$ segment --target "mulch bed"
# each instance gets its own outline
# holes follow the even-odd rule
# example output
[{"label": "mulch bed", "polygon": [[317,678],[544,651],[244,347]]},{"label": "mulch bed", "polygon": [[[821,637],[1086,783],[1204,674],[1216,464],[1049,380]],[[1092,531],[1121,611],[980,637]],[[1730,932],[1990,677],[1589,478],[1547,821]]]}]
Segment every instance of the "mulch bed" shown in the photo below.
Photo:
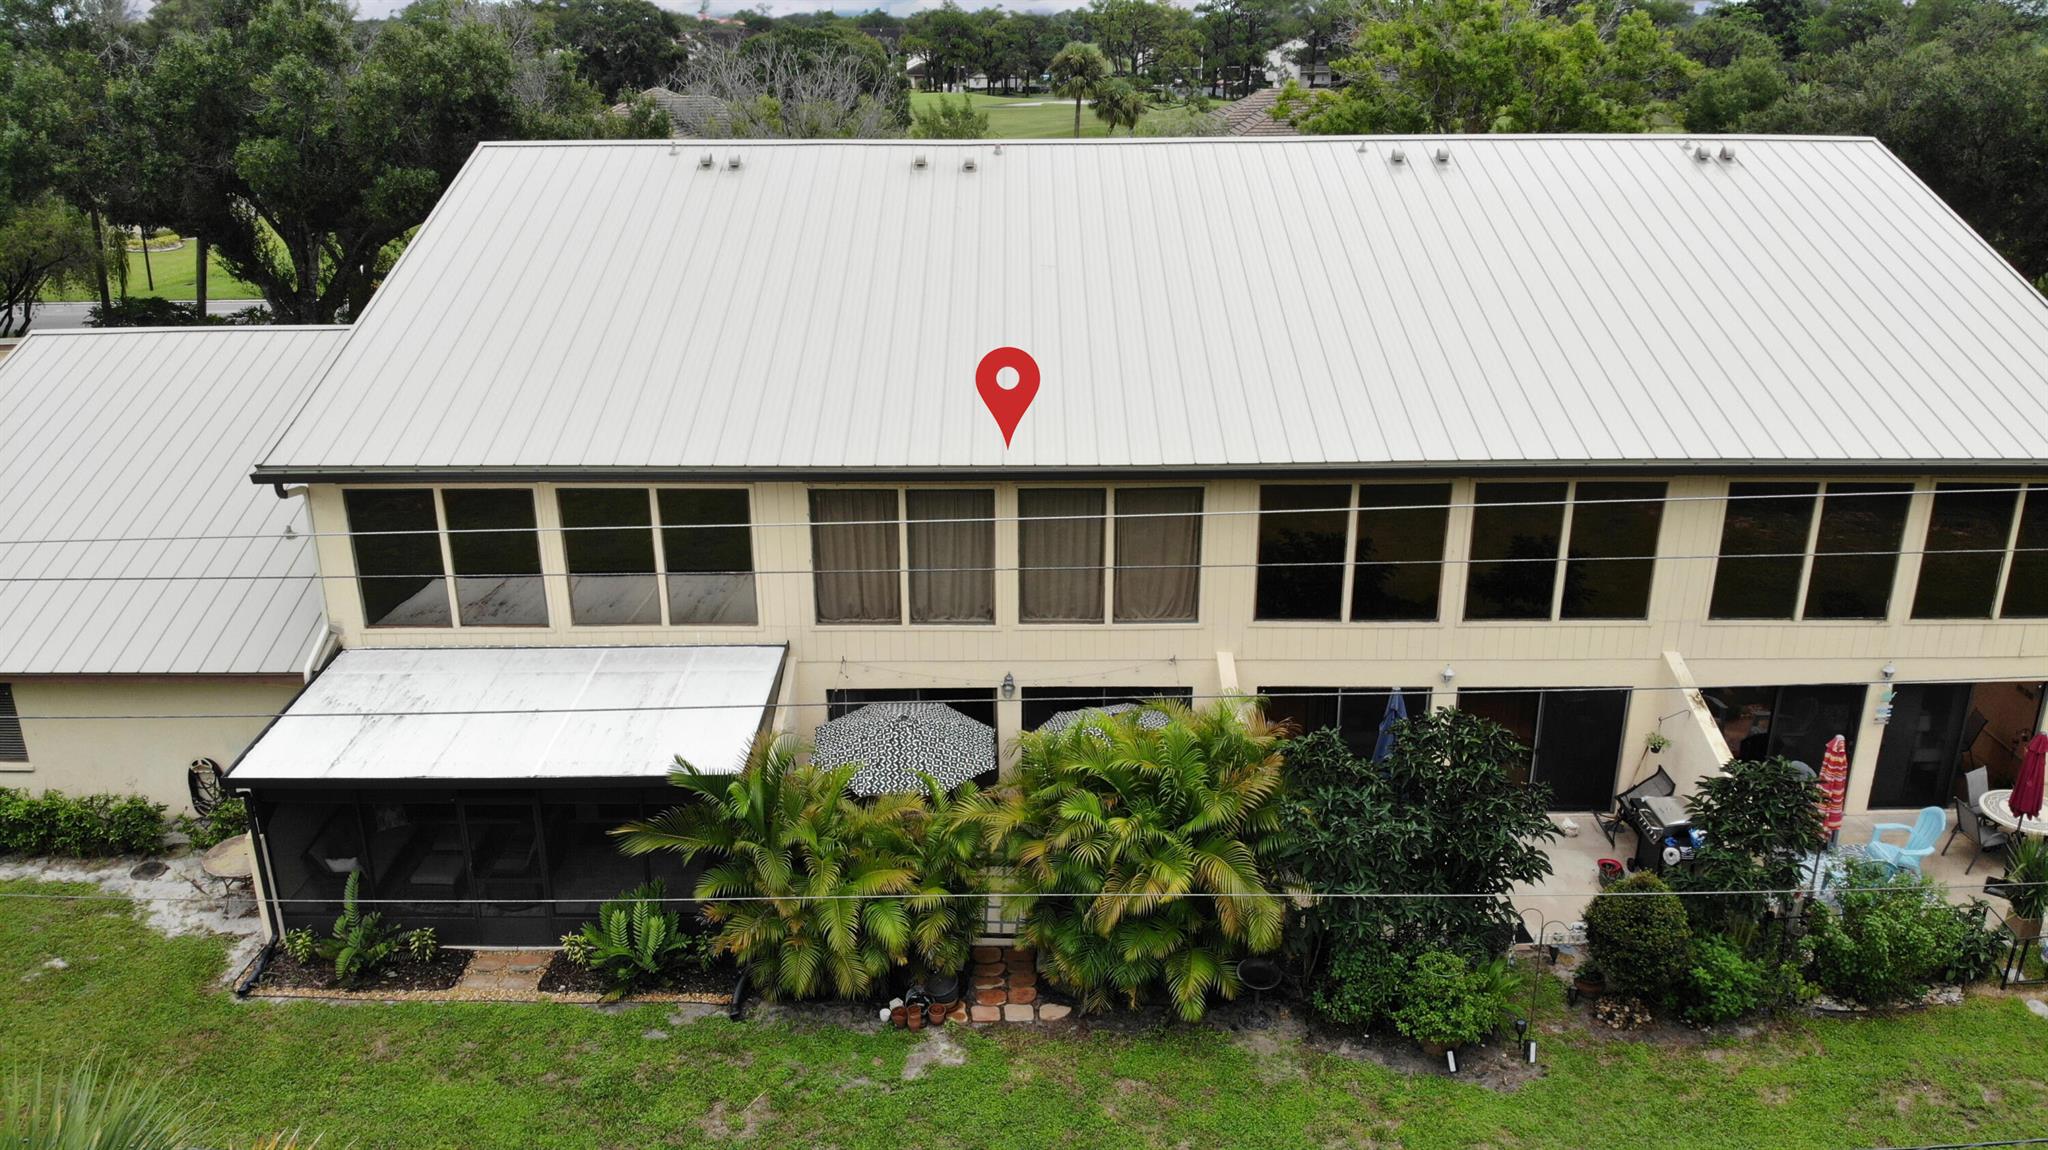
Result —
[{"label": "mulch bed", "polygon": [[[691,971],[681,972],[656,987],[649,988],[649,997],[683,996],[685,1000],[727,1002],[738,976],[738,968],[728,959],[721,959],[706,973]],[[538,990],[543,993],[579,995],[602,995],[609,986],[602,976],[571,963],[562,952],[557,952],[539,980]]]},{"label": "mulch bed", "polygon": [[[432,963],[422,963],[403,953],[393,959],[376,975],[351,989],[359,993],[449,990],[458,983],[471,958],[472,951],[457,949],[442,949]],[[252,992],[261,994],[268,990],[340,990],[331,965],[317,960],[301,965],[279,946]]]}]

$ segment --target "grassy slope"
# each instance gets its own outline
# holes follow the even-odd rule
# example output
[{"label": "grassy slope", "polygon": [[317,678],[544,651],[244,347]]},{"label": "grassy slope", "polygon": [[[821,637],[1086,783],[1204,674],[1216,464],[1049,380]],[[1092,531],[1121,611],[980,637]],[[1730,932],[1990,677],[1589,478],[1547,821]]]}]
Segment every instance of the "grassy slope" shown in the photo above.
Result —
[{"label": "grassy slope", "polygon": [[[1860,1022],[1802,1021],[1765,1035],[1698,1046],[1656,1045],[1579,1031],[1545,1036],[1546,1077],[1508,1094],[1438,1076],[1412,1077],[1279,1041],[1256,1051],[1215,1030],[1175,1028],[1140,1034],[965,1033],[966,1064],[899,1081],[911,1035],[716,1020],[670,1029],[658,1005],[610,1012],[556,1005],[353,1005],[241,1003],[211,986],[224,954],[217,939],[162,940],[121,904],[0,901],[0,1051],[20,1062],[72,1060],[91,1050],[171,1076],[198,1094],[199,1112],[217,1135],[240,1145],[261,1132],[297,1126],[331,1144],[363,1147],[590,1147],[723,1144],[751,1126],[751,1145],[863,1147],[950,1146],[1091,1148],[1165,1146],[1642,1146],[1648,1130],[1659,1147],[1828,1147],[1956,1141],[2037,1135],[2048,1096],[2048,1064],[2021,1053],[2042,1050],[2048,1027],[2015,998],[1983,995],[1963,1007]],[[0,892],[63,889],[0,882]],[[51,956],[64,956],[71,969],[44,971]],[[670,1030],[666,1041],[642,1037],[653,1026]]]},{"label": "grassy slope", "polygon": [[[154,290],[149,286],[141,252],[128,252],[130,275],[128,295],[132,297],[153,296],[175,300],[192,300],[195,292],[196,245],[189,243],[175,251],[150,253],[150,269],[154,275]],[[210,252],[209,297],[216,299],[260,299],[260,294],[254,288],[235,279],[222,267],[216,254]],[[50,301],[97,301],[97,287],[88,285],[82,288],[72,287],[48,293],[45,298]],[[117,295],[119,285],[110,285]]]}]

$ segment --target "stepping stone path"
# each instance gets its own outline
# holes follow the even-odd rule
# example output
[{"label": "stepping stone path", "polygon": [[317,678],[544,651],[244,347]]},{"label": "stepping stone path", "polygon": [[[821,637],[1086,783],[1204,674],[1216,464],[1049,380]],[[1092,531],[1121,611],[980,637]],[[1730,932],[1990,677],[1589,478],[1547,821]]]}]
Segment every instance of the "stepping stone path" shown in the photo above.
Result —
[{"label": "stepping stone path", "polygon": [[[1071,1008],[1065,1004],[1041,1001],[1034,955],[1030,951],[1015,947],[979,946],[972,950],[972,964],[967,978],[966,1021],[982,1025],[1000,1023],[1031,1023],[1064,1019],[1071,1014]],[[957,1012],[951,1019],[959,1020]]]},{"label": "stepping stone path", "polygon": [[457,986],[459,991],[479,991],[487,993],[530,993],[536,991],[540,979],[553,957],[553,952],[544,950],[479,950],[474,953]]}]

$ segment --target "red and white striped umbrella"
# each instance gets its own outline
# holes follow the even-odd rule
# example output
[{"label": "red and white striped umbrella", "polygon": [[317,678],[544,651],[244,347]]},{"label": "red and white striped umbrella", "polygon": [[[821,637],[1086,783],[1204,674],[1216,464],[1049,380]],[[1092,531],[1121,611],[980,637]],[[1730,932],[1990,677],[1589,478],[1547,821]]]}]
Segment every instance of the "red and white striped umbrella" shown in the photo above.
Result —
[{"label": "red and white striped umbrella", "polygon": [[1849,767],[1845,736],[1838,734],[1832,738],[1826,746],[1818,781],[1821,798],[1818,805],[1823,821],[1823,838],[1830,841],[1839,832],[1843,819]]}]

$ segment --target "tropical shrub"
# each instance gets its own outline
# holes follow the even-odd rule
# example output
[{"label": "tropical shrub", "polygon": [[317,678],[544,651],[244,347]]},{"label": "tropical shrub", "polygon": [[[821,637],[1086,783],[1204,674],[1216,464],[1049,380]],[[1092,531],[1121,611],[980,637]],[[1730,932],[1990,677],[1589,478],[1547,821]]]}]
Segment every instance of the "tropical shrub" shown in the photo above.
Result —
[{"label": "tropical shrub", "polygon": [[53,790],[34,797],[22,790],[0,789],[0,854],[51,855],[86,858],[161,852],[166,827],[164,806],[140,797],[97,794],[73,797]]},{"label": "tropical shrub", "polygon": [[104,1073],[96,1060],[76,1066],[68,1075],[46,1079],[40,1070],[32,1075],[12,1071],[0,1100],[0,1147],[24,1150],[62,1150],[75,1147],[117,1150],[185,1150],[202,1139],[183,1114],[185,1107],[158,1084],[132,1079],[116,1079]]},{"label": "tropical shrub", "polygon": [[1416,957],[1401,990],[1401,1001],[1390,1013],[1394,1025],[1401,1033],[1421,1043],[1451,1047],[1465,1046],[1483,1040],[1497,1029],[1506,1012],[1516,980],[1504,960],[1495,960],[1499,965],[1476,970],[1465,957],[1445,950],[1430,950]]},{"label": "tropical shrub", "polygon": [[1701,1025],[1712,1025],[1730,1021],[1756,1011],[1765,1003],[1765,973],[1761,965],[1748,959],[1739,948],[1725,938],[1709,935],[1694,939],[1682,994],[1683,1012],[1688,1020]]},{"label": "tropical shrub", "polygon": [[1345,946],[1333,949],[1310,1000],[1317,1011],[1334,1023],[1367,1027],[1389,1018],[1401,999],[1412,961],[1406,952],[1389,944],[1381,947]]},{"label": "tropical shrub", "polygon": [[1811,910],[1809,924],[1814,982],[1832,996],[1873,1006],[1914,999],[1936,983],[1973,982],[1988,975],[1996,963],[1999,946],[1996,936],[1982,925],[1986,908],[1980,901],[1959,908],[1946,902],[1932,880],[1912,872],[1889,873],[1880,863],[1852,862],[1837,906],[1817,902]]},{"label": "tropical shrub", "polygon": [[[1798,888],[1803,857],[1819,846],[1823,834],[1818,783],[1783,757],[1760,761],[1731,760],[1720,775],[1704,778],[1690,801],[1692,826],[1705,837],[1692,867],[1673,876],[1676,889],[1706,891],[1772,891]],[[1775,900],[1763,894],[1713,894],[1685,899],[1696,926],[1719,926],[1737,918],[1756,919]]]},{"label": "tropical shrub", "polygon": [[204,851],[248,830],[248,814],[245,800],[238,797],[228,797],[222,799],[209,814],[203,817],[180,815],[175,821],[176,828],[185,835],[194,849]]},{"label": "tropical shrub", "polygon": [[847,791],[855,766],[825,770],[807,762],[798,741],[784,736],[756,744],[738,775],[707,775],[680,759],[669,780],[684,794],[683,803],[653,818],[628,824],[614,831],[627,855],[672,851],[705,864],[694,897],[712,901],[703,915],[718,928],[713,946],[738,960],[752,985],[766,997],[863,996],[894,966],[907,961],[915,941],[909,896],[926,893],[920,887],[918,835],[932,817],[923,795],[886,795],[864,804]]},{"label": "tropical shrub", "polygon": [[1542,844],[1559,833],[1546,813],[1544,789],[1517,783],[1515,776],[1525,752],[1502,726],[1470,713],[1446,709],[1412,717],[1396,726],[1391,754],[1381,763],[1354,754],[1332,729],[1303,734],[1282,744],[1290,788],[1282,805],[1284,836],[1280,864],[1287,877],[1312,891],[1452,893],[1474,897],[1447,899],[1334,899],[1314,903],[1303,915],[1296,936],[1300,973],[1319,987],[1315,999],[1333,1020],[1366,1024],[1385,1019],[1359,1016],[1360,1009],[1380,998],[1373,978],[1355,987],[1359,973],[1398,968],[1424,950],[1447,949],[1478,963],[1506,951],[1518,923],[1509,895],[1515,885],[1538,880],[1552,869]]},{"label": "tropical shrub", "polygon": [[585,924],[579,933],[563,939],[570,961],[607,979],[606,1000],[613,1001],[686,967],[706,970],[712,957],[709,942],[686,928],[682,913],[666,909],[666,886],[656,879],[601,905],[597,921]]},{"label": "tropical shrub", "polygon": [[1089,716],[1063,731],[1022,735],[1016,784],[982,817],[986,842],[1005,851],[1025,907],[1024,938],[1038,951],[1053,983],[1079,996],[1084,1011],[1105,1008],[1114,998],[1135,1005],[1160,986],[1181,1018],[1199,1019],[1211,993],[1235,997],[1240,958],[1280,947],[1284,914],[1268,870],[1279,844],[1281,765],[1277,736],[1257,711],[1242,716],[1227,702],[1196,711],[1170,702],[1146,707],[1168,718],[1157,730],[1141,727],[1136,714]]},{"label": "tropical shrub", "polygon": [[1679,899],[1656,874],[1643,872],[1623,880],[1594,898],[1585,911],[1588,945],[1593,959],[1605,975],[1610,990],[1620,996],[1638,998],[1653,1004],[1666,1001],[1686,976],[1691,947],[1691,932],[1686,912]]},{"label": "tropical shrub", "polygon": [[440,955],[440,946],[437,933],[432,927],[421,927],[408,932],[404,937],[405,950],[413,960],[420,963],[433,963]]},{"label": "tropical shrub", "polygon": [[344,986],[355,986],[379,971],[397,954],[404,940],[400,931],[384,922],[380,912],[363,912],[358,904],[360,870],[349,873],[344,890],[342,914],[336,920],[330,937],[316,944],[315,953],[320,959],[333,965],[337,981]]},{"label": "tropical shrub", "polygon": [[282,935],[280,941],[282,948],[293,961],[303,965],[312,963],[317,956],[318,939],[312,929],[302,927],[286,930]]}]

